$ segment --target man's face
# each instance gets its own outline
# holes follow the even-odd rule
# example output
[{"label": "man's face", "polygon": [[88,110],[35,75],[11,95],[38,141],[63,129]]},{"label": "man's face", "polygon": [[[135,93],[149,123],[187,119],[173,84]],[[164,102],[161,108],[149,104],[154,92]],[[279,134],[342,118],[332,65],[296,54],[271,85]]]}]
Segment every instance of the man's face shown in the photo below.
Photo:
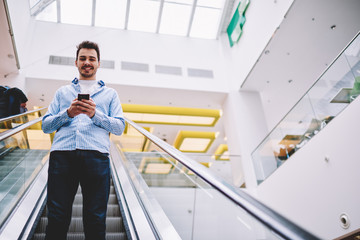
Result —
[{"label": "man's face", "polygon": [[97,53],[95,49],[89,49],[83,48],[79,50],[78,58],[75,62],[76,67],[77,66],[80,76],[79,80],[96,80],[96,74],[98,67],[99,69],[100,63],[97,57]]}]

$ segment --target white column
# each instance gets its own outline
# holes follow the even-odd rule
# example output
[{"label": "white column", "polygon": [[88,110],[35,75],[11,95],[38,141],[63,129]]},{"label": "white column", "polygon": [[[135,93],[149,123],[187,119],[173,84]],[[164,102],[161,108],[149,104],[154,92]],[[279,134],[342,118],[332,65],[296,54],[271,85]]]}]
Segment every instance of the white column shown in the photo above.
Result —
[{"label": "white column", "polygon": [[233,183],[237,186],[241,186],[245,181],[247,190],[256,189],[257,183],[251,155],[252,152],[264,138],[268,131],[266,125],[265,117],[259,93],[253,92],[242,92],[234,91],[229,93],[223,107],[224,115],[224,126],[227,138],[230,155],[241,155],[241,158],[235,158],[231,159],[231,163],[233,176]]}]

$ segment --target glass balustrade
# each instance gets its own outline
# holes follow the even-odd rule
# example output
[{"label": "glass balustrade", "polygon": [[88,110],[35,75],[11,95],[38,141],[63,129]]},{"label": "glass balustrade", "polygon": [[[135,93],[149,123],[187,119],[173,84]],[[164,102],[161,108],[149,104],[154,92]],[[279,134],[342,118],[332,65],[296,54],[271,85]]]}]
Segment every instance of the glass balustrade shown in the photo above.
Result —
[{"label": "glass balustrade", "polygon": [[[40,126],[41,122],[40,120],[39,124],[35,124],[28,128],[0,141],[0,225],[2,225],[17,203],[36,176],[46,161],[47,160],[51,143],[50,135],[43,133]],[[16,119],[16,121],[11,121],[11,127],[13,123],[19,123],[20,119]],[[31,118],[35,115],[27,115],[28,118]]]},{"label": "glass balustrade", "polygon": [[[188,168],[158,148],[158,150],[151,152],[123,152],[124,160],[129,175],[133,177],[134,185],[146,209],[154,208],[154,204],[150,204],[151,199],[155,198],[181,238],[182,239],[239,239],[240,235],[242,239],[282,239],[276,234],[241,208],[203,180],[197,176]],[[214,160],[211,156],[204,155],[196,157],[196,161],[201,162],[205,167],[209,167]],[[117,141],[118,150],[122,150],[121,142]],[[219,171],[216,170],[211,172],[215,174]]]},{"label": "glass balustrade", "polygon": [[28,122],[44,115],[46,114],[47,108],[39,108],[41,109],[37,109],[21,114],[12,116],[1,119],[0,120],[0,133],[9,129],[12,129],[24,123]]},{"label": "glass balustrade", "polygon": [[252,153],[253,162],[258,183],[260,183],[268,177],[297,151],[301,148],[314,136],[320,131],[352,101],[360,94],[360,37],[359,33],[353,40],[333,62],[311,88],[297,103],[283,119],[276,126]]}]

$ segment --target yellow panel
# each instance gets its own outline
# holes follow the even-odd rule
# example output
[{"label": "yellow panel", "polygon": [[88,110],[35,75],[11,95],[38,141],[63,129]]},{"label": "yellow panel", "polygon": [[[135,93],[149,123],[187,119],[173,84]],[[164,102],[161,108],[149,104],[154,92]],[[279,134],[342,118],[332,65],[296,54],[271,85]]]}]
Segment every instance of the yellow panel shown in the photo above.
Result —
[{"label": "yellow panel", "polygon": [[204,138],[205,139],[199,138],[184,138],[184,139],[179,149],[181,151],[195,151],[204,152],[207,148],[211,140],[212,139],[208,139]]},{"label": "yellow panel", "polygon": [[[176,138],[173,146],[183,152],[192,152],[197,153],[195,152],[205,153],[209,148],[213,142],[217,135],[217,133],[215,132],[210,132],[190,131],[179,131]],[[197,149],[195,148],[198,147]]]},{"label": "yellow panel", "polygon": [[186,108],[180,107],[159,106],[145,105],[126,104],[122,104],[124,115],[133,121],[139,123],[162,124],[180,125],[203,126],[214,126],[220,117],[221,115],[221,110],[215,109]]},{"label": "yellow panel", "polygon": [[172,169],[172,165],[171,164],[157,163],[149,163],[146,168],[145,173],[148,174],[169,174],[170,170]]},{"label": "yellow panel", "polygon": [[216,151],[215,152],[215,160],[229,160],[229,158],[228,145],[226,144],[220,144]]}]

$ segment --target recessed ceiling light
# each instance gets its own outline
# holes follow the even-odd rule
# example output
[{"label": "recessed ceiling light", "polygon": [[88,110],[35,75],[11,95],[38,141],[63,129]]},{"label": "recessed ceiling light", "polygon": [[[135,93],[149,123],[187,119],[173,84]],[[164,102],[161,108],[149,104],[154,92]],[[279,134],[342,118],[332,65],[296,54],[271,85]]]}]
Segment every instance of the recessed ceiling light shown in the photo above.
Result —
[{"label": "recessed ceiling light", "polygon": [[336,27],[336,25],[333,25],[330,27],[333,31]]},{"label": "recessed ceiling light", "polygon": [[290,83],[294,80],[290,79],[289,78],[288,83]]},{"label": "recessed ceiling light", "polygon": [[209,148],[217,136],[219,134],[215,132],[210,132],[190,131],[186,131],[180,130],[177,135],[174,143],[173,146],[183,152],[191,152],[195,153],[196,152],[201,153],[199,152],[205,153]]},{"label": "recessed ceiling light", "polygon": [[187,108],[164,106],[139,105],[131,104],[122,104],[124,115],[133,121],[139,123],[161,124],[178,125],[201,126],[214,126],[222,114],[221,110],[217,109],[209,109]]}]

